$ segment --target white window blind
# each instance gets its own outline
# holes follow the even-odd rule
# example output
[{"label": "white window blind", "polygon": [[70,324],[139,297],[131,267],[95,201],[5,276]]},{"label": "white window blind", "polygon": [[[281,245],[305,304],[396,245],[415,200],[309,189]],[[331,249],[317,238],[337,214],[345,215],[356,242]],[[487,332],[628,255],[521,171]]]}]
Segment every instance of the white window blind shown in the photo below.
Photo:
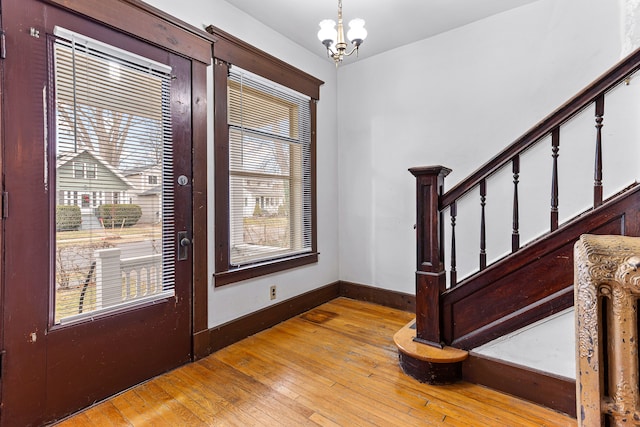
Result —
[{"label": "white window blind", "polygon": [[311,135],[309,98],[282,86],[234,66],[228,77],[229,171],[230,262],[233,267],[280,258],[311,251],[312,240],[311,219]]},{"label": "white window blind", "polygon": [[[170,67],[57,27],[51,58],[54,78],[50,93],[55,100],[56,199],[55,220],[56,226],[55,263],[55,323],[69,322],[103,312],[109,312],[174,294],[174,224],[172,146],[170,102]],[[160,183],[147,180],[150,175],[163,177]]]}]

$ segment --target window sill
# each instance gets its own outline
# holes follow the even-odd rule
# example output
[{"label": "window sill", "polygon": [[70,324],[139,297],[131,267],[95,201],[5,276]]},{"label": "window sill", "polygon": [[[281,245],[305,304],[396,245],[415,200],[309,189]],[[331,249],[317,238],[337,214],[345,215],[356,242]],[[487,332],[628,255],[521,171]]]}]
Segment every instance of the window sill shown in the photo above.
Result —
[{"label": "window sill", "polygon": [[239,267],[220,272],[215,273],[215,287],[218,287],[237,282],[270,274],[305,265],[318,262],[318,252],[311,252],[276,260],[271,260],[256,264]]}]

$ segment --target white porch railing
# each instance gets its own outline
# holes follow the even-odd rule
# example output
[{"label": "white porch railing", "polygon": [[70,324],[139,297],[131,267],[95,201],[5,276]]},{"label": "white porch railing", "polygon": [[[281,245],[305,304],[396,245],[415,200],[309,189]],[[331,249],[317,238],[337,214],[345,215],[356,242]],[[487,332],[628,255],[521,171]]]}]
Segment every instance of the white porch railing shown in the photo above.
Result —
[{"label": "white porch railing", "polygon": [[129,301],[133,301],[162,292],[162,254],[148,255],[121,259],[121,249],[117,248],[95,250],[96,268],[96,310]]}]

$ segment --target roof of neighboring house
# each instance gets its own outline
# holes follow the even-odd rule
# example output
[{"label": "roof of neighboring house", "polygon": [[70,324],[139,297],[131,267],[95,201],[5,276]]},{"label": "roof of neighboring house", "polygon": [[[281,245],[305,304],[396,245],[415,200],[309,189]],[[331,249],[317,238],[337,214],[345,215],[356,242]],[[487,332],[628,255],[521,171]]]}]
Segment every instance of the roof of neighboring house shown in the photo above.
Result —
[{"label": "roof of neighboring house", "polygon": [[115,168],[96,154],[88,150],[77,151],[79,152],[68,153],[64,154],[58,157],[56,163],[57,169],[84,154],[88,155],[107,169],[112,173],[126,185],[130,188],[133,188],[134,186],[119,170]]},{"label": "roof of neighboring house", "polygon": [[149,165],[145,165],[124,170],[123,173],[125,176],[129,176],[143,173],[145,171],[155,168],[160,168],[160,164],[151,164]]},{"label": "roof of neighboring house", "polygon": [[139,194],[138,196],[149,196],[162,194],[162,186],[160,185],[154,187]]}]

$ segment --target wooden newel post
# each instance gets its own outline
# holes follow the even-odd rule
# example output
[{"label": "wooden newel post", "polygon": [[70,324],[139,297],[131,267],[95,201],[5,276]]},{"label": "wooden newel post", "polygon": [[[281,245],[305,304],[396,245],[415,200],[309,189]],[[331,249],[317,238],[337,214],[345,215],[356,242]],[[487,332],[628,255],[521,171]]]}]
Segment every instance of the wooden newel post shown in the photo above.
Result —
[{"label": "wooden newel post", "polygon": [[442,348],[440,316],[440,294],[446,289],[446,280],[444,262],[444,246],[443,242],[444,228],[444,222],[441,216],[439,201],[444,189],[444,179],[452,170],[442,166],[429,166],[408,169],[416,178],[417,183],[416,190],[417,209],[416,226],[417,259],[416,280],[416,336],[415,340],[435,347]]}]

